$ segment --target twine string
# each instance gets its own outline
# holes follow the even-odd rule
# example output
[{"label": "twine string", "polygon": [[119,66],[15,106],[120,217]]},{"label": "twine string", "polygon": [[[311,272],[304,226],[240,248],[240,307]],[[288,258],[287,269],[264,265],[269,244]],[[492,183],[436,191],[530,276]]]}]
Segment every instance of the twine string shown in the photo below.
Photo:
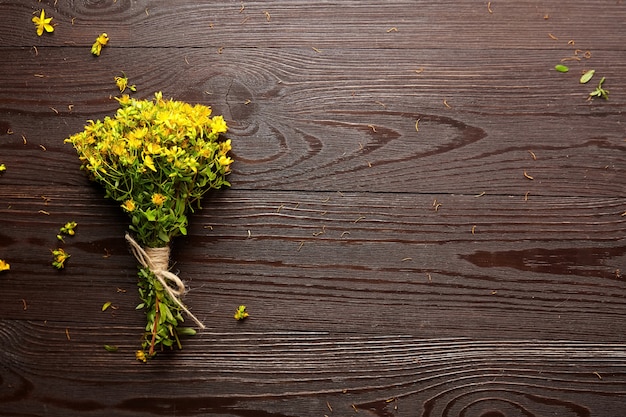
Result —
[{"label": "twine string", "polygon": [[127,233],[125,237],[129,244],[132,252],[136,259],[144,268],[148,268],[156,277],[170,297],[188,316],[192,318],[202,330],[206,327],[197,319],[182,302],[180,298],[185,292],[185,286],[182,280],[175,274],[168,271],[170,247],[144,249]]}]

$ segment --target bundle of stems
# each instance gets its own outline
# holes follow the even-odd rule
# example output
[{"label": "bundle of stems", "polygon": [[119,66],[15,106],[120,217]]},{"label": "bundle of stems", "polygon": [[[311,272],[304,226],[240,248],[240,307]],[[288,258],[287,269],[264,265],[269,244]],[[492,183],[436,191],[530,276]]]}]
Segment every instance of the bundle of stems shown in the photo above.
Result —
[{"label": "bundle of stems", "polygon": [[211,107],[162,99],[162,93],[157,92],[153,100],[138,100],[125,95],[117,99],[120,106],[114,117],[107,116],[101,121],[89,120],[83,131],[71,136],[64,141],[73,145],[89,178],[105,187],[105,197],[116,200],[130,218],[129,230],[133,233],[126,236],[132,251],[140,264],[138,285],[141,302],[136,308],[145,309],[147,321],[142,349],[137,351],[137,358],[144,361],[156,354],[158,348],[181,346],[179,335],[196,334],[193,329],[178,326],[184,321],[183,312],[187,314],[203,329],[202,323],[185,307],[180,298],[186,290],[182,280],[169,271],[169,247],[174,237],[187,234],[188,213],[200,207],[200,200],[207,191],[230,185],[226,178],[233,160],[228,154],[231,149],[231,140],[221,140],[220,135],[227,131],[227,125],[222,116],[211,116]]}]

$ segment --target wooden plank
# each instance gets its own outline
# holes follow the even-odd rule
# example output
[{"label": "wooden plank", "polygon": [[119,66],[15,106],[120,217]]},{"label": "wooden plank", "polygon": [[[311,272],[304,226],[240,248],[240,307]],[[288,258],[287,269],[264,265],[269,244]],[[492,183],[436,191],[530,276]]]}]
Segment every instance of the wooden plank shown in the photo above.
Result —
[{"label": "wooden plank", "polygon": [[[274,193],[230,190],[221,192],[206,202],[206,209],[195,214],[188,236],[177,241],[173,255],[177,269],[193,288],[187,298],[195,313],[212,328],[225,330],[232,326],[234,309],[241,303],[249,305],[256,317],[255,331],[272,331],[290,328],[301,330],[340,329],[353,332],[398,333],[424,337],[473,337],[478,334],[501,338],[525,338],[562,339],[620,341],[624,320],[624,288],[621,274],[626,256],[626,225],[621,197],[605,199],[533,197],[526,201],[519,197],[493,196],[453,196],[405,194]],[[0,290],[7,301],[0,306],[0,317],[111,325],[111,315],[100,312],[105,301],[112,301],[120,309],[113,312],[114,323],[125,326],[132,322],[140,331],[142,315],[134,310],[138,300],[134,286],[136,263],[129,254],[123,236],[127,221],[116,206],[105,203],[95,190],[86,187],[66,190],[60,194],[48,193],[48,204],[36,193],[4,193],[11,207],[1,207],[0,216],[12,219],[3,233],[3,256],[12,261],[12,270],[0,283]],[[52,268],[50,249],[59,245],[55,237],[59,226],[70,220],[79,222],[79,232],[64,245],[72,257],[62,273]],[[83,312],[75,320],[72,311]]]},{"label": "wooden plank", "polygon": [[[178,1],[174,4],[155,0],[91,2],[60,0],[53,5],[27,4],[17,1],[5,1],[0,6],[2,15],[14,17],[16,24],[0,28],[0,37],[7,46],[90,46],[100,32],[107,32],[111,39],[111,47],[139,47],[148,48],[156,46],[205,48],[258,47],[283,48],[300,47],[325,49],[337,47],[338,39],[345,48],[386,48],[413,49],[416,44],[428,49],[457,48],[477,50],[491,48],[556,49],[573,39],[580,48],[624,50],[624,38],[620,30],[626,13],[620,2],[604,2],[601,8],[593,2],[577,0],[564,3],[550,2],[539,5],[533,1],[491,2],[491,14],[487,2],[463,1],[416,2],[407,0],[387,2],[383,5],[374,0],[309,2],[295,4],[289,1]],[[53,36],[36,37],[30,19],[42,6],[58,25]],[[550,39],[549,33],[559,40]]]},{"label": "wooden plank", "polygon": [[[584,99],[591,87],[579,86],[576,77],[565,78],[551,69],[554,53],[546,52],[529,72],[515,72],[511,78],[496,75],[513,71],[517,64],[508,62],[508,52],[486,51],[484,60],[464,54],[452,66],[447,59],[427,50],[422,58],[429,62],[426,72],[415,74],[415,62],[392,51],[382,52],[384,63],[374,63],[360,54],[339,51],[309,60],[316,53],[292,49],[268,57],[256,50],[238,50],[220,55],[203,50],[150,49],[127,61],[127,53],[114,53],[101,65],[89,64],[89,69],[68,75],[71,68],[84,59],[74,51],[67,52],[57,48],[38,52],[41,56],[33,58],[27,50],[11,52],[15,59],[0,64],[8,75],[13,64],[21,70],[8,78],[9,87],[0,93],[0,103],[12,103],[0,110],[0,124],[6,134],[1,145],[5,155],[23,170],[18,177],[6,176],[19,185],[38,185],[40,165],[55,172],[55,184],[76,184],[76,165],[70,148],[61,141],[81,129],[86,120],[112,114],[116,107],[113,77],[125,70],[144,98],[166,84],[165,93],[179,99],[208,104],[229,120],[236,159],[233,179],[240,187],[260,189],[295,189],[476,194],[480,193],[609,196],[623,195],[624,187],[618,179],[625,167],[622,115],[626,67],[615,65],[606,70],[616,97],[608,102],[588,102]],[[219,72],[208,70],[200,64],[215,57]],[[161,62],[162,70],[144,66],[145,62]],[[620,53],[607,53],[607,60],[619,60]],[[26,96],[17,93],[27,87],[33,91]],[[44,74],[29,80],[24,74]],[[543,72],[547,75],[538,79],[534,74]]]},{"label": "wooden plank", "polygon": [[[545,116],[592,115],[600,117],[618,113],[623,107],[623,52],[618,50],[601,50],[588,59],[569,63],[571,73],[561,75],[552,68],[563,58],[571,55],[571,51],[535,51],[531,60],[513,50],[465,51],[461,49],[442,51],[417,48],[407,54],[392,50],[367,49],[363,50],[331,49],[322,54],[302,48],[269,50],[244,48],[225,49],[222,53],[204,48],[173,48],[112,49],[105,58],[96,59],[76,48],[41,48],[36,53],[30,48],[7,48],[3,50],[6,57],[0,64],[6,84],[0,93],[2,109],[56,114],[52,107],[61,114],[88,115],[111,112],[117,105],[110,97],[120,94],[112,79],[125,72],[133,84],[138,84],[138,97],[146,97],[162,89],[166,95],[228,107],[233,118],[242,119],[260,110],[275,115],[266,106],[271,105],[275,112],[304,113],[326,108],[332,103],[332,110],[395,110],[407,108],[404,112],[433,112],[449,114],[516,116],[521,115]],[[611,100],[586,101],[595,81],[583,87],[578,83],[579,75],[591,67],[607,79],[606,88],[612,88]],[[25,87],[30,89],[29,95],[19,94]],[[442,104],[446,98],[450,107]]]},{"label": "wooden plank", "polygon": [[[188,342],[187,349],[176,354],[175,374],[167,354],[145,366],[131,359],[133,347],[126,344],[133,331],[123,327],[71,327],[69,331],[62,322],[48,323],[6,320],[0,322],[0,375],[4,382],[0,402],[4,415],[39,415],[44,409],[47,415],[57,416],[78,413],[84,416],[104,416],[113,413],[120,416],[153,415],[292,415],[309,416],[363,413],[367,415],[432,416],[485,412],[490,409],[527,415],[620,415],[624,400],[624,344],[507,340],[425,339],[396,334],[372,336],[339,332],[251,331],[254,323],[234,324],[228,333],[204,333]],[[120,347],[117,353],[96,354],[103,339]]]},{"label": "wooden plank", "polygon": [[[128,0],[26,2],[11,0],[0,3],[0,16],[11,17],[0,28],[0,161],[9,169],[0,175],[0,258],[11,262],[11,271],[0,273],[0,415],[97,416],[177,415],[302,416],[365,415],[388,416],[622,416],[626,390],[624,366],[626,231],[624,172],[626,168],[623,117],[626,93],[623,23],[626,13],[621,2],[519,2],[330,0],[321,2],[257,1]],[[81,129],[86,120],[109,116],[116,110],[114,77],[124,71],[138,87],[137,97],[150,97],[157,89],[177,99],[209,105],[227,117],[234,146],[233,188],[208,195],[204,210],[193,215],[188,237],[176,240],[172,255],[173,268],[190,286],[184,300],[209,329],[184,341],[184,351],[162,352],[146,366],[134,359],[146,321],[137,307],[136,266],[123,238],[128,218],[79,172],[77,157],[63,139]],[[42,7],[57,25],[54,33],[37,37],[30,19]],[[72,254],[65,271],[54,270],[50,250],[61,245]],[[60,226],[69,220],[78,221],[77,235],[62,244],[55,238]],[[88,49],[100,32],[108,32],[112,40],[98,59]],[[603,75],[610,100],[585,100]],[[241,323],[232,318],[239,304],[247,305],[252,317]],[[598,72],[591,84],[579,85],[579,74],[592,67]],[[552,68],[564,58],[571,71],[563,75]],[[104,344],[118,346],[118,353],[106,352]]]}]

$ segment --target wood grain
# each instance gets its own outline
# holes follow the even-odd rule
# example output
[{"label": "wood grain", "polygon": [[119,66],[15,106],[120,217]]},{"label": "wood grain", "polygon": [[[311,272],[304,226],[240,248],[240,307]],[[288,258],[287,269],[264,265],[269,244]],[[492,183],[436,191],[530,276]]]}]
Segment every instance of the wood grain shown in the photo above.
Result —
[{"label": "wood grain", "polygon": [[[623,1],[517,2],[328,0],[321,2],[267,1],[57,0],[27,1],[5,0],[0,7],[0,143],[0,162],[8,168],[0,177],[0,258],[10,262],[12,270],[0,273],[0,416],[271,416],[622,417],[626,395],[626,283],[626,152],[624,117],[626,91],[625,10]],[[185,341],[183,351],[163,352],[146,365],[134,360],[145,322],[136,290],[137,265],[124,240],[128,219],[79,169],[76,154],[63,140],[83,127],[87,119],[101,119],[117,110],[115,77],[124,73],[139,88],[134,97],[148,98],[157,90],[174,99],[209,105],[228,120],[233,147],[233,188],[209,194],[192,218],[188,236],[175,240],[171,267],[190,287],[184,301],[208,328]],[[54,33],[38,37],[30,18],[43,7],[56,25]],[[50,250],[61,245],[71,254],[66,270],[54,270]],[[112,38],[99,58],[91,57],[89,47],[102,31]],[[55,235],[66,221],[78,222],[77,234],[60,244]],[[586,100],[603,76],[610,100]],[[232,318],[237,305],[246,304],[252,317],[241,323]],[[578,77],[589,68],[597,72],[591,83],[581,86]],[[565,75],[553,70],[559,62],[571,67]],[[118,347],[115,353],[105,351],[104,344]]]},{"label": "wood grain", "polygon": [[[507,53],[487,52],[484,60],[468,54],[451,66],[435,54],[424,59],[436,60],[424,74],[415,74],[416,65],[392,51],[383,51],[385,65],[377,64],[362,54],[341,51],[319,58],[297,49],[267,56],[257,51],[240,50],[220,55],[202,49],[174,53],[166,49],[151,49],[129,61],[127,52],[111,53],[104,65],[91,63],[98,69],[65,76],[83,57],[72,49],[69,54],[58,47],[35,58],[14,49],[17,65],[23,69],[0,96],[0,100],[13,103],[0,112],[0,123],[14,134],[4,136],[4,152],[26,170],[18,181],[27,186],[39,181],[38,166],[52,166],[56,183],[73,185],[78,174],[70,146],[61,144],[64,138],[81,129],[86,119],[102,118],[116,109],[114,77],[124,70],[148,97],[166,84],[165,93],[179,99],[211,105],[229,120],[237,163],[234,180],[240,188],[299,190],[379,191],[470,194],[480,193],[561,195],[624,196],[624,186],[617,180],[626,167],[622,100],[601,103],[584,101],[588,90],[550,70],[555,54],[547,52],[534,69],[504,78],[495,74],[509,72],[516,66],[506,62]],[[544,93],[561,89],[569,83],[572,92],[556,101]],[[217,55],[216,72],[204,70],[200,63],[212,60]],[[46,74],[21,83],[17,81],[21,73]],[[619,79],[626,69],[616,65],[608,77]],[[19,99],[20,87],[32,89],[33,93]],[[45,60],[46,68],[32,68],[32,61]],[[144,66],[144,62],[161,62],[162,69]],[[9,73],[13,60],[3,62],[4,72]],[[549,75],[537,82],[535,74],[546,71]],[[483,60],[494,62],[495,67],[483,66]],[[446,100],[453,108],[447,110],[442,101]],[[50,97],[49,84],[57,86]],[[618,97],[623,91],[611,88]],[[534,180],[524,177],[525,170]]]},{"label": "wood grain", "polygon": [[[263,1],[179,1],[174,4],[157,0],[103,0],[89,1],[65,0],[24,3],[14,0],[3,2],[3,9],[15,17],[14,24],[0,29],[0,35],[6,45],[31,47],[33,37],[31,15],[45,4],[58,25],[54,35],[36,39],[38,45],[71,46],[90,46],[100,32],[106,31],[111,37],[111,46],[146,48],[161,46],[173,48],[187,47],[216,49],[221,47],[276,48],[302,47],[335,48],[339,45],[348,48],[413,49],[418,45],[429,49],[451,48],[478,49],[515,49],[531,51],[538,48],[557,48],[573,39],[577,47],[623,50],[624,33],[613,30],[612,22],[620,22],[626,13],[620,1],[603,1],[600,7],[595,3],[578,0],[563,5],[556,2],[538,4],[533,1],[520,1],[513,3],[491,3],[493,13],[489,13],[487,2],[463,1],[444,1],[433,3],[397,0],[383,4],[374,0],[351,0],[315,2]],[[551,32],[558,40],[548,37]]]},{"label": "wood grain", "polygon": [[[182,277],[190,282],[189,302],[200,318],[217,327],[231,323],[231,311],[241,302],[262,313],[254,327],[275,330],[287,326],[308,331],[331,328],[355,331],[395,332],[432,337],[471,337],[486,331],[493,337],[565,339],[576,333],[576,340],[621,340],[625,323],[623,282],[620,271],[626,258],[626,222],[620,214],[622,199],[564,198],[483,196],[436,196],[441,205],[436,212],[428,195],[390,194],[371,195],[328,193],[294,194],[227,190],[205,203],[207,209],[194,215],[189,236],[176,243],[173,257]],[[121,309],[115,315],[120,324],[137,323],[141,318],[135,311],[135,264],[122,238],[128,220],[93,190],[77,192],[68,189],[61,195],[47,194],[48,204],[39,196],[9,195],[11,208],[0,211],[1,216],[13,219],[6,238],[5,257],[15,259],[14,268],[26,274],[22,279],[2,279],[2,293],[10,302],[0,306],[0,317],[50,320],[50,305],[55,305],[56,318],[71,317],[73,310],[84,312],[78,322],[89,319],[106,325],[111,318],[99,309],[112,296]],[[56,246],[56,229],[72,218],[80,224],[80,233],[65,246],[72,255],[70,269],[60,272],[51,267],[50,249]],[[29,302],[25,313],[22,300],[33,285],[54,298]],[[83,294],[79,299],[71,295],[77,291]],[[29,223],[38,218],[38,228]]]},{"label": "wood grain", "polygon": [[[124,341],[133,335],[133,329],[114,327],[70,327],[71,340],[67,340],[64,322],[41,324],[31,322],[3,320],[0,335],[3,345],[19,355],[2,352],[1,376],[7,383],[0,396],[5,413],[37,414],[44,409],[48,415],[74,414],[100,416],[112,413],[120,416],[145,415],[253,415],[307,416],[339,414],[444,416],[512,415],[539,416],[552,414],[568,416],[618,415],[624,402],[624,344],[505,340],[423,339],[394,334],[374,336],[321,332],[280,331],[258,333],[241,327],[226,333],[207,332],[187,341],[187,349],[176,354],[176,372],[172,374],[168,354],[146,366],[132,361],[124,352],[135,348]],[[117,342],[120,348],[117,353],[96,355],[92,351],[101,349],[100,340]],[[72,376],[59,372],[58,363],[73,368]],[[41,382],[58,385],[63,389],[49,390]],[[209,347],[212,353],[189,353]]]}]

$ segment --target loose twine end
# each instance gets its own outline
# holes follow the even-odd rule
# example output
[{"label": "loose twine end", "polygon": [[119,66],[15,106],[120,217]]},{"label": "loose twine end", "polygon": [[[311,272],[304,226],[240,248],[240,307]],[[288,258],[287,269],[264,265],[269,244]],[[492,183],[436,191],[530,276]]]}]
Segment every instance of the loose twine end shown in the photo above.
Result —
[{"label": "loose twine end", "polygon": [[206,328],[189,310],[182,302],[180,298],[185,292],[185,286],[182,280],[175,274],[168,270],[170,249],[169,247],[155,248],[143,248],[127,233],[125,237],[130,246],[131,251],[137,260],[144,268],[148,268],[155,276],[161,284],[170,297],[202,330]]}]

